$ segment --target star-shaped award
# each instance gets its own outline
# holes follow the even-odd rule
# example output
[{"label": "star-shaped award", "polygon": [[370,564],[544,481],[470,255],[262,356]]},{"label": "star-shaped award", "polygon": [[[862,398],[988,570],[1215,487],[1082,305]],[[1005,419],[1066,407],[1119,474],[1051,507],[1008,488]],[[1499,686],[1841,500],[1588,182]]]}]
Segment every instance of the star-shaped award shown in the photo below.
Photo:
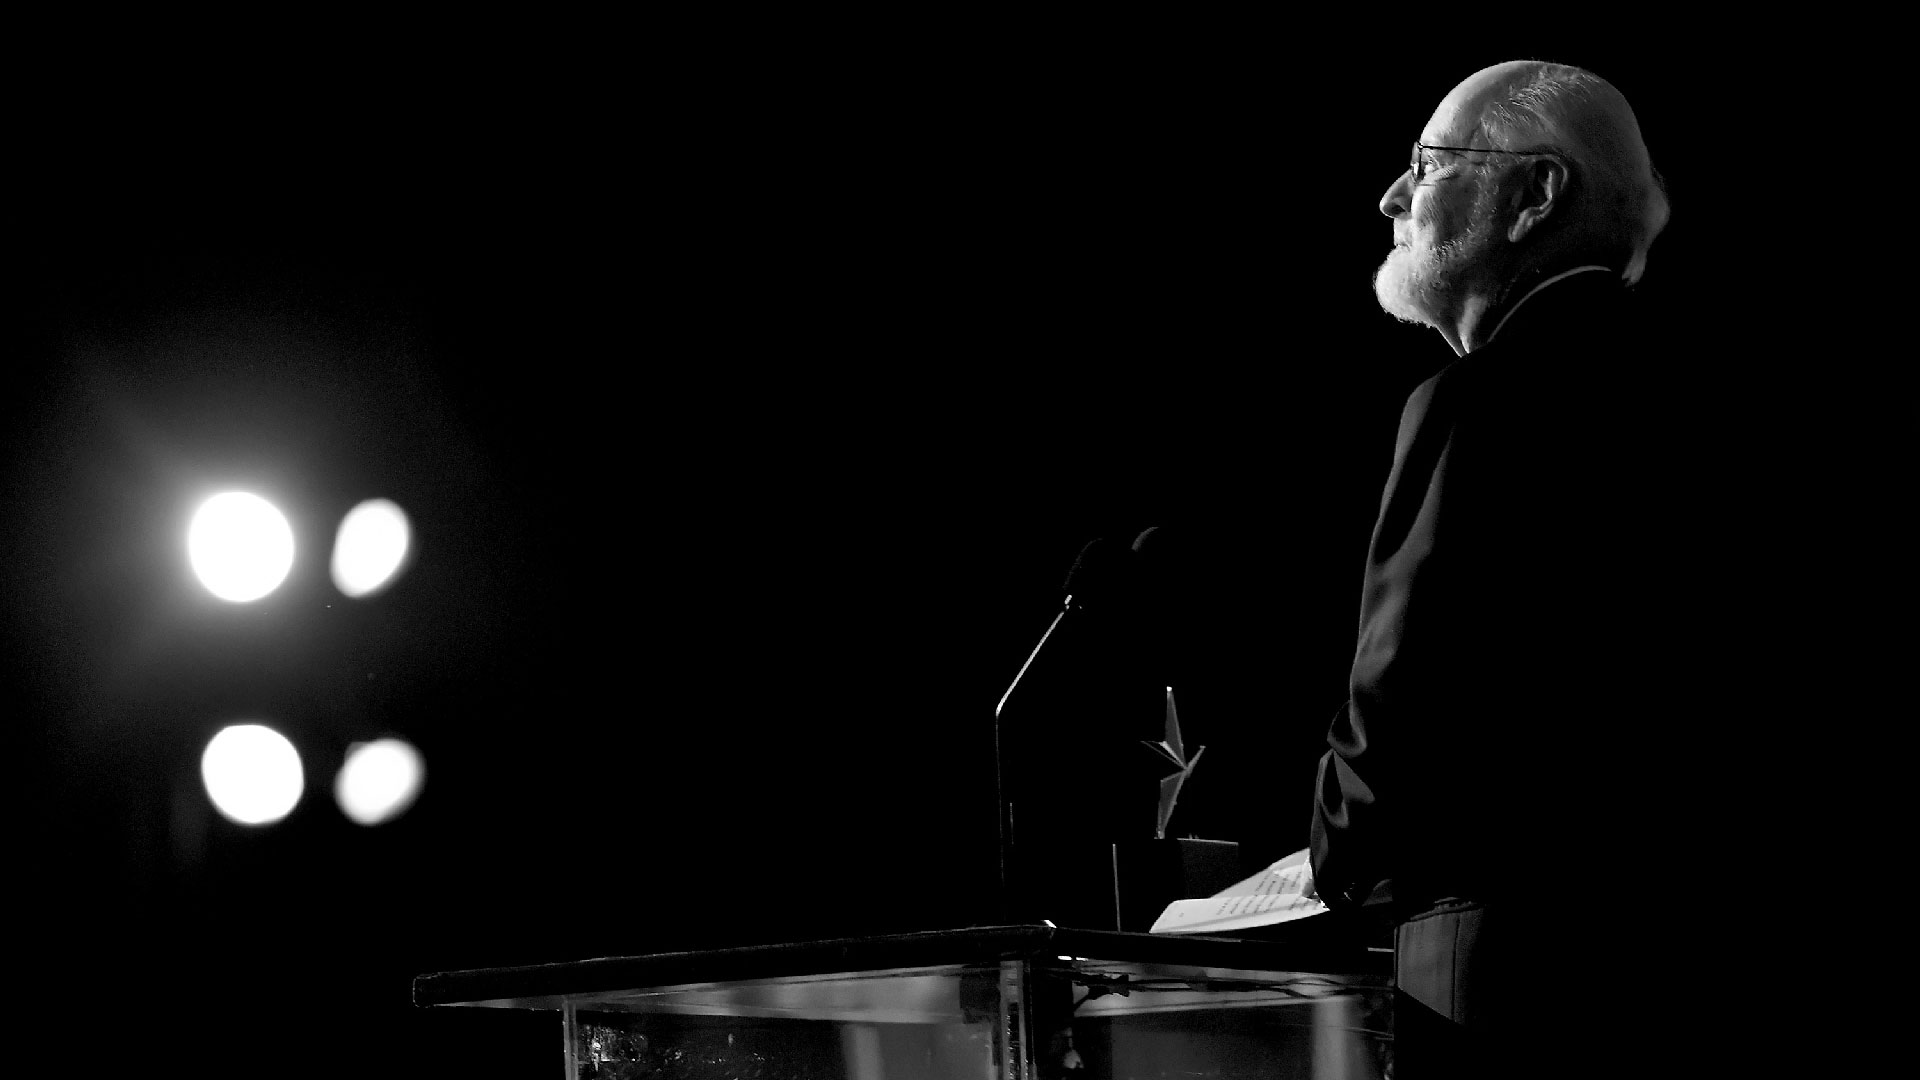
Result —
[{"label": "star-shaped award", "polygon": [[1173,690],[1167,687],[1164,739],[1159,742],[1141,742],[1171,763],[1178,771],[1161,779],[1155,839],[1163,839],[1180,790],[1204,752],[1205,746],[1198,747],[1190,759],[1186,756],[1180,732]]}]

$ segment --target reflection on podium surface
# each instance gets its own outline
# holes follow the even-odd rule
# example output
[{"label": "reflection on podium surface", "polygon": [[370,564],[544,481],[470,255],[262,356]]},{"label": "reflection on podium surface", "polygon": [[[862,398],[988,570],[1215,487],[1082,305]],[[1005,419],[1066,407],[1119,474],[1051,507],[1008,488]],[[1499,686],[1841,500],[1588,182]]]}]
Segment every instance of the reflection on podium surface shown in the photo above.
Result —
[{"label": "reflection on podium surface", "polygon": [[1001,927],[421,977],[415,995],[420,1004],[550,1009],[561,1013],[570,1080],[642,1077],[843,1077],[849,1080],[978,1080],[985,1077],[1188,1077],[1365,1080],[1386,1075],[1391,1053],[1391,996],[1385,959],[1363,954],[1340,966],[1284,943],[1186,938],[1034,927]]}]

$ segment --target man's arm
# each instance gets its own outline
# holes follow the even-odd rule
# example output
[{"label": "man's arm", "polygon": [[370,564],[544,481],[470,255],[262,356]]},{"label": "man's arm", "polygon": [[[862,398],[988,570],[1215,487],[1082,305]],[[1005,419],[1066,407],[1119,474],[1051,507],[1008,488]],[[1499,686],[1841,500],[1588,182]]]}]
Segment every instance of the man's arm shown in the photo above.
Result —
[{"label": "man's arm", "polygon": [[[1446,387],[1452,368],[1417,388],[1403,411],[1391,469],[1370,543],[1362,599],[1360,632],[1350,679],[1350,699],[1328,727],[1328,749],[1319,764],[1310,844],[1316,887],[1329,907],[1350,909],[1389,898],[1394,875],[1404,869],[1398,852],[1405,839],[1401,807],[1418,794],[1421,751],[1438,735],[1436,717],[1418,713],[1441,690],[1435,683],[1444,679],[1446,643],[1440,639],[1420,640],[1427,628],[1414,616],[1428,616],[1443,591],[1435,577],[1446,567],[1434,565],[1434,531],[1454,424]],[[1425,576],[1417,606],[1413,582]]]}]

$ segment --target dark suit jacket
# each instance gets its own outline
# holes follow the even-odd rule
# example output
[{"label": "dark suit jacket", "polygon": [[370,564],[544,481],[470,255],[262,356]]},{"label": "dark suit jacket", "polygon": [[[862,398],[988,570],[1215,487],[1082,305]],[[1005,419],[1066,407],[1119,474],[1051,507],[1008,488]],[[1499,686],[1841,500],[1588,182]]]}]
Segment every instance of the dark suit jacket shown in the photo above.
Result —
[{"label": "dark suit jacket", "polygon": [[[1841,1013],[1818,1021],[1766,1007],[1782,982],[1860,988],[1859,968],[1881,966],[1898,931],[1867,898],[1898,862],[1885,795],[1874,761],[1907,761],[1891,742],[1911,703],[1899,657],[1910,651],[1904,530],[1875,527],[1851,511],[1881,504],[1901,485],[1880,480],[1893,455],[1863,451],[1850,426],[1885,435],[1856,387],[1843,410],[1829,410],[1820,389],[1850,353],[1827,319],[1809,341],[1789,332],[1817,310],[1788,295],[1772,310],[1716,305],[1712,288],[1673,287],[1691,311],[1658,310],[1595,271],[1552,283],[1523,304],[1490,344],[1450,364],[1410,395],[1366,562],[1350,699],[1331,725],[1319,773],[1310,844],[1319,891],[1338,910],[1390,893],[1402,987],[1421,1001],[1408,1015],[1490,1032],[1484,1045],[1533,1044],[1582,1076],[1732,1075],[1747,1060],[1754,1075],[1858,1075],[1840,1063],[1860,991],[1816,997]],[[1802,1051],[1817,1065],[1787,1066]]]},{"label": "dark suit jacket", "polygon": [[1311,835],[1318,890],[1338,909],[1390,892],[1402,914],[1444,897],[1582,902],[1593,876],[1621,857],[1661,858],[1661,823],[1685,817],[1686,792],[1666,784],[1685,717],[1674,687],[1702,674],[1687,670],[1685,641],[1696,617],[1682,582],[1699,567],[1689,496],[1710,464],[1687,450],[1694,394],[1666,392],[1682,383],[1667,328],[1646,319],[1612,271],[1588,271],[1549,284],[1517,307],[1493,340],[1421,384],[1408,399],[1364,570],[1359,634],[1347,704],[1332,723],[1321,767]]}]

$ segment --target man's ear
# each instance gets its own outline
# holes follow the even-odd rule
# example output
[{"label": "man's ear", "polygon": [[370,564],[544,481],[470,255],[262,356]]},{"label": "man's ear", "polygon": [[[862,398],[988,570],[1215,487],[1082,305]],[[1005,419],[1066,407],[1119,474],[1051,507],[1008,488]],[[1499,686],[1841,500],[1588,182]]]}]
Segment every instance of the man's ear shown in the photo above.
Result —
[{"label": "man's ear", "polygon": [[1508,231],[1509,240],[1516,243],[1554,214],[1565,200],[1570,176],[1567,164],[1559,157],[1542,157],[1531,160],[1520,173],[1518,186],[1514,197],[1516,212]]}]

